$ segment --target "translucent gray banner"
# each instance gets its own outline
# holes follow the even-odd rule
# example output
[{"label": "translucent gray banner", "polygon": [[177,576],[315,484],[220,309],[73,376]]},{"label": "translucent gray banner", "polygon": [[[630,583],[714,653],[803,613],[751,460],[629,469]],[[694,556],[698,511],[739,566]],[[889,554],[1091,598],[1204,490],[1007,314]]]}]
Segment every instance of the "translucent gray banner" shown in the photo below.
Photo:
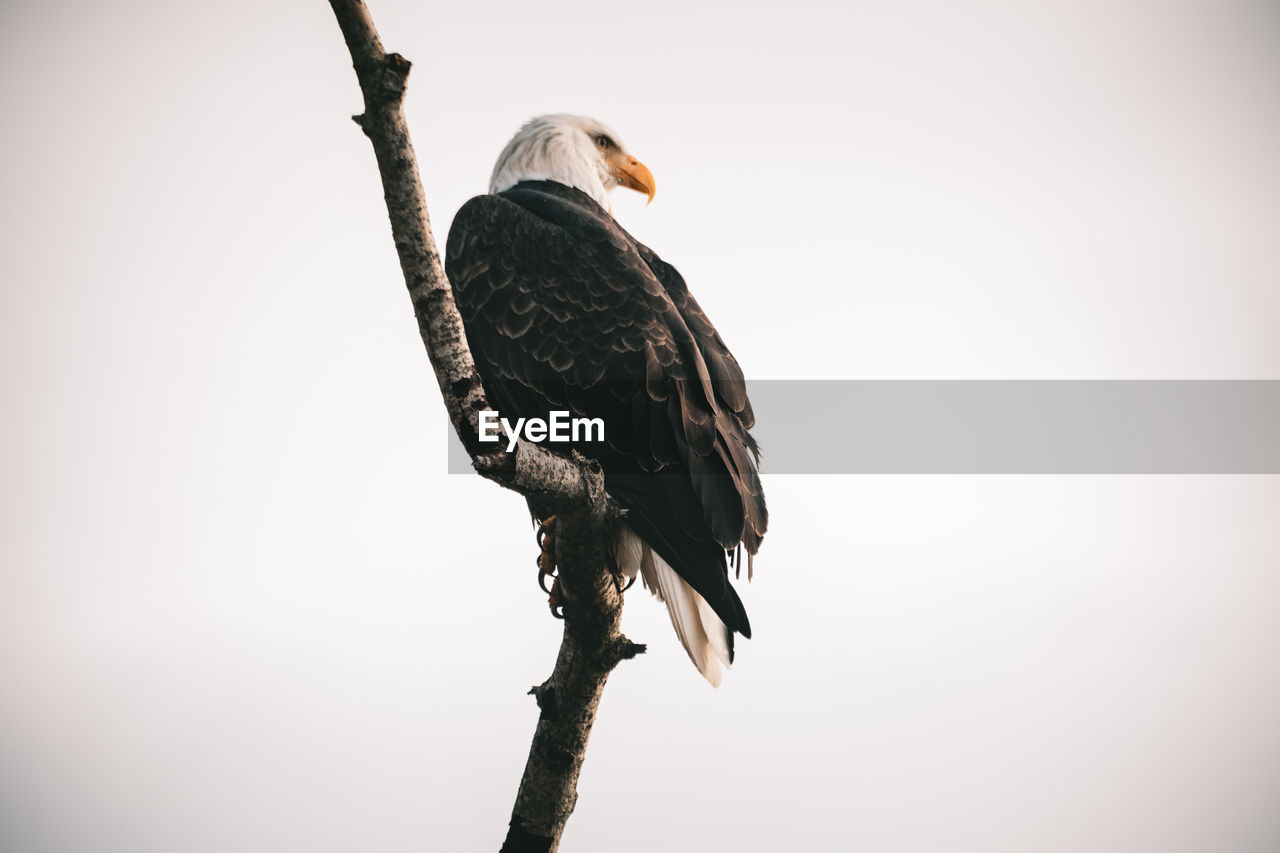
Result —
[{"label": "translucent gray banner", "polygon": [[[1007,381],[877,381],[775,380],[750,382],[749,389],[756,416],[755,434],[763,450],[761,470],[769,474],[1041,475],[1280,474],[1280,380]],[[471,472],[468,456],[450,429],[449,473]]]}]

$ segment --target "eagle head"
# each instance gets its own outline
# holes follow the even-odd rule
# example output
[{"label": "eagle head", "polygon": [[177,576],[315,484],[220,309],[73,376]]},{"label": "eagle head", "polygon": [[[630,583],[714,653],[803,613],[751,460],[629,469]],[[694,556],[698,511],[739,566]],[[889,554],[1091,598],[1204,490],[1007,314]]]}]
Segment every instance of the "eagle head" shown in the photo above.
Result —
[{"label": "eagle head", "polygon": [[524,180],[550,180],[574,187],[588,194],[605,208],[609,209],[608,192],[615,187],[623,186],[646,194],[651,202],[655,192],[655,181],[648,168],[628,152],[616,133],[592,118],[565,114],[537,116],[524,124],[502,151],[495,166],[490,183],[490,193],[501,192]]}]

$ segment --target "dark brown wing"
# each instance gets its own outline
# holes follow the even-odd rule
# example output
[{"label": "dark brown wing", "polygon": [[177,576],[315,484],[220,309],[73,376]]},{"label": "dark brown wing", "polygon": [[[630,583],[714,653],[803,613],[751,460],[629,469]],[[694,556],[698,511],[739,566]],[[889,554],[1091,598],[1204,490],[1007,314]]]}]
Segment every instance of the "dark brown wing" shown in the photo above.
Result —
[{"label": "dark brown wing", "polygon": [[679,272],[646,246],[637,243],[637,250],[661,283],[693,335],[697,346],[708,367],[715,396],[721,410],[735,416],[739,428],[722,430],[723,453],[729,470],[743,496],[746,516],[742,541],[750,554],[756,554],[767,527],[768,515],[757,467],[760,455],[758,445],[748,431],[754,424],[754,415],[747,392],[743,371],[716,329],[691,293]]}]

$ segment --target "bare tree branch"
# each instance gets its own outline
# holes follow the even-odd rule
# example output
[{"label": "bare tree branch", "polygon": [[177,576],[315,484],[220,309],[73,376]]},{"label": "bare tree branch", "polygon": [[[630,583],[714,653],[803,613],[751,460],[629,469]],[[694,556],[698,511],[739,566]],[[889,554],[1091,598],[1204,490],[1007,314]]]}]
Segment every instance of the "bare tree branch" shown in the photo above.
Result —
[{"label": "bare tree branch", "polygon": [[416,161],[402,107],[410,63],[397,53],[386,54],[366,5],[360,0],[329,0],[348,46],[364,100],[364,113],[353,118],[372,143],[378,164],[394,240],[421,334],[452,423],[480,474],[526,496],[542,517],[557,514],[554,544],[565,614],[562,645],[550,679],[530,691],[542,709],[502,852],[506,853],[555,852],[577,797],[577,782],[606,677],[618,663],[645,650],[620,635],[622,595],[611,569],[610,545],[621,512],[604,490],[601,469],[581,457],[566,458],[521,441],[513,454],[480,452],[477,413],[488,407],[432,233]]}]

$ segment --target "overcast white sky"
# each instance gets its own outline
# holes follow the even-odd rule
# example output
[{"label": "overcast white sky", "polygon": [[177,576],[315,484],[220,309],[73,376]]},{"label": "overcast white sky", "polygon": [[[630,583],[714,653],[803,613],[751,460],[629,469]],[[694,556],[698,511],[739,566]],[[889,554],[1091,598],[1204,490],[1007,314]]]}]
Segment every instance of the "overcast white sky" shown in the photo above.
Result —
[{"label": "overcast white sky", "polygon": [[[369,145],[347,117],[360,108],[353,72],[327,3],[6,3],[0,33],[3,439],[0,458],[0,848],[17,853],[210,853],[495,850],[503,834],[537,712],[525,691],[549,673],[560,634],[534,584],[534,540],[521,499],[473,478],[445,476],[445,420],[398,270]],[[407,107],[439,239],[459,204],[484,189],[494,157],[524,118],[550,110],[589,113],[612,125],[658,178],[657,201],[618,197],[621,222],[681,269],[752,378],[1280,378],[1280,10],[1270,2],[975,2],[723,4],[373,2],[385,43],[416,62]],[[772,477],[767,479],[773,525],[745,598],[756,632],[720,691],[710,690],[684,658],[660,606],[633,590],[625,630],[652,650],[610,679],[564,851],[854,850],[905,853],[1256,853],[1280,849],[1280,484],[1275,477]]]}]

